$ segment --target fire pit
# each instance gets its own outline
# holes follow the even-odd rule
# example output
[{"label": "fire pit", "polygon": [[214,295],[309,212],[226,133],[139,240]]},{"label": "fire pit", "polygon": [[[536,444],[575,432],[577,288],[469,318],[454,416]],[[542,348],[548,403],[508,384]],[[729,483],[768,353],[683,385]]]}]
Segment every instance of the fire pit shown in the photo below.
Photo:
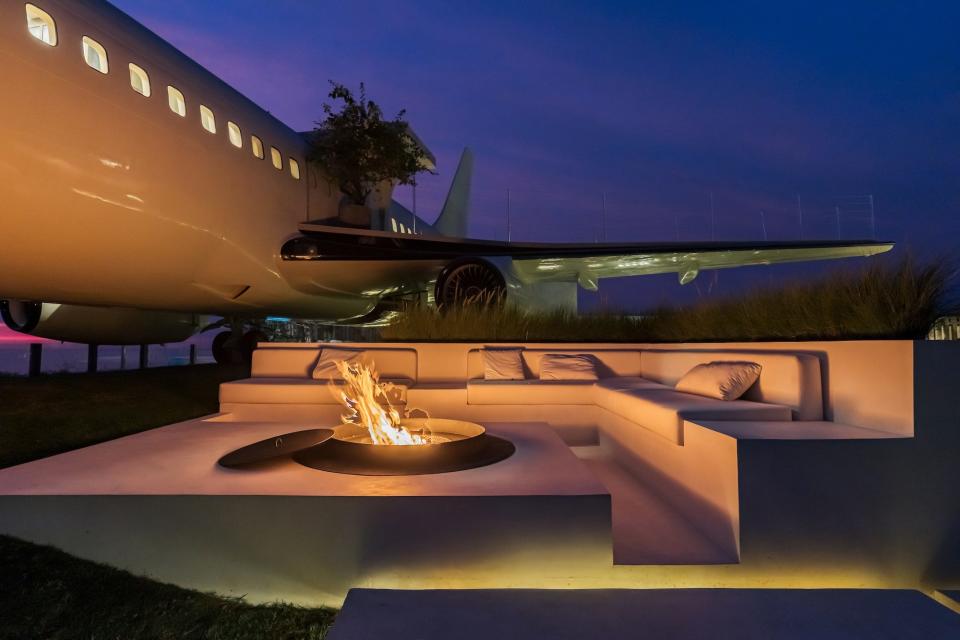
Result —
[{"label": "fire pit", "polygon": [[509,457],[515,450],[514,445],[506,440],[487,434],[482,426],[464,421],[431,418],[407,419],[400,420],[400,426],[424,440],[413,444],[375,444],[365,428],[354,424],[343,424],[333,429],[333,436],[321,445],[295,453],[294,459],[303,465],[327,471],[360,475],[409,475],[451,472],[489,465]]},{"label": "fire pit", "polygon": [[373,369],[362,364],[340,362],[336,364],[344,382],[334,388],[348,411],[343,417],[344,423],[334,428],[332,437],[320,445],[297,452],[293,457],[299,463],[322,470],[362,475],[407,475],[448,472],[488,465],[509,457],[516,450],[511,442],[487,434],[482,426],[470,422],[447,419],[402,417],[401,412],[390,403],[391,384],[381,382]]}]

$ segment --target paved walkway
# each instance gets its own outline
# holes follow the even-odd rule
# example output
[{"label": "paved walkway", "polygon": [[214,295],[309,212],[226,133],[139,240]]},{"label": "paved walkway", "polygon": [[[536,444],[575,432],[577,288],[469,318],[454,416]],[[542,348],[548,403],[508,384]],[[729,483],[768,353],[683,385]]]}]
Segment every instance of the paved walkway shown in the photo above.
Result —
[{"label": "paved walkway", "polygon": [[960,616],[918,591],[900,590],[671,589],[667,590],[448,590],[418,591],[353,589],[350,593],[327,640],[571,640],[708,640],[842,640],[955,640],[960,638]]}]

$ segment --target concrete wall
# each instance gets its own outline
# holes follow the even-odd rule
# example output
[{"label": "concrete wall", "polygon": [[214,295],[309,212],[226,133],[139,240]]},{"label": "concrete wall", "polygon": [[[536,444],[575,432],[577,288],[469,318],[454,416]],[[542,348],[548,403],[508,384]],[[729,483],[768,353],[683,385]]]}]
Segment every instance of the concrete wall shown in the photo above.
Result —
[{"label": "concrete wall", "polygon": [[915,433],[912,439],[841,441],[790,441],[752,440],[739,442],[742,551],[744,563],[774,557],[785,574],[831,577],[846,576],[864,585],[906,585],[928,588],[960,587],[960,398],[957,380],[960,342],[918,342],[914,345]]}]

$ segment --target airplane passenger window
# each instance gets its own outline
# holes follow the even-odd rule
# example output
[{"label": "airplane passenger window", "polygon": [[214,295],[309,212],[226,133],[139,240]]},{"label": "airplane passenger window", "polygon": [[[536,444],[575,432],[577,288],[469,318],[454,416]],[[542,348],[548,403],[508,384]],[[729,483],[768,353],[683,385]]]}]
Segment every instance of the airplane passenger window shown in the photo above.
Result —
[{"label": "airplane passenger window", "polygon": [[203,128],[207,131],[214,134],[216,133],[216,124],[214,115],[211,109],[203,105],[200,106],[201,121]]},{"label": "airplane passenger window", "polygon": [[282,170],[283,167],[282,162],[282,156],[279,150],[275,147],[271,147],[271,156],[274,167],[278,170]]},{"label": "airplane passenger window", "polygon": [[146,72],[136,64],[130,63],[129,66],[131,87],[135,91],[146,97],[150,97],[151,93],[151,88],[149,78]]},{"label": "airplane passenger window", "polygon": [[251,135],[251,144],[252,152],[255,157],[259,159],[264,159],[264,150],[263,145],[261,139],[256,136]]},{"label": "airplane passenger window", "polygon": [[32,36],[50,46],[56,46],[57,42],[57,35],[55,22],[49,14],[32,4],[25,5],[28,30]]},{"label": "airplane passenger window", "polygon": [[82,40],[84,58],[88,66],[104,74],[108,74],[108,65],[107,52],[101,44],[85,35]]},{"label": "airplane passenger window", "polygon": [[290,173],[292,177],[297,180],[300,180],[300,170],[299,163],[294,159],[290,157],[289,162]]},{"label": "airplane passenger window", "polygon": [[228,136],[231,143],[238,148],[242,148],[243,142],[241,130],[238,125],[229,120],[227,124],[228,128]]},{"label": "airplane passenger window", "polygon": [[179,90],[171,86],[168,86],[168,103],[171,111],[182,117],[186,117],[186,108],[184,96]]},{"label": "airplane passenger window", "polygon": [[398,227],[397,222],[395,218],[391,218],[391,222],[392,230],[395,234],[398,230]]}]

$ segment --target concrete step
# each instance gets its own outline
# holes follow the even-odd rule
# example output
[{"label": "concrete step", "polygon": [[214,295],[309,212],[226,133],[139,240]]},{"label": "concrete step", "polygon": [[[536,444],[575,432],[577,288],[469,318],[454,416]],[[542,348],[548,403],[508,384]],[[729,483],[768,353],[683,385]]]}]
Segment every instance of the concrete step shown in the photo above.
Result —
[{"label": "concrete step", "polygon": [[705,518],[703,522],[692,521],[684,513],[697,513],[695,505],[683,510],[677,499],[670,500],[661,495],[651,486],[623,467],[601,446],[571,448],[611,493],[614,563],[618,565],[692,565],[737,563],[739,559],[735,542],[729,539],[729,525],[725,531],[728,537],[724,544],[714,541],[723,538],[723,532],[710,531]]},{"label": "concrete step", "polygon": [[918,591],[906,590],[693,589],[639,590],[448,590],[419,591],[353,589],[328,636],[328,640],[494,640],[583,640],[595,638],[607,640],[681,639],[686,640],[812,640],[944,640],[960,638],[960,617]]}]

